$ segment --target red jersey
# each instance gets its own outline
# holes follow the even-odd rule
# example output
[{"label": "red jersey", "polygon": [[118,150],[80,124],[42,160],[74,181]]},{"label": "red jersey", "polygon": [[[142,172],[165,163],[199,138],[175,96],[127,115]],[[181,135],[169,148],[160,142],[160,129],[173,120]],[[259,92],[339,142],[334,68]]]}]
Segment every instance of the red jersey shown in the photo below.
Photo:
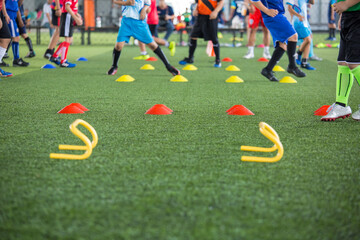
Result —
[{"label": "red jersey", "polygon": [[67,13],[65,6],[68,5],[70,5],[71,10],[75,13],[79,12],[78,11],[78,0],[63,0],[62,13]]},{"label": "red jersey", "polygon": [[0,0],[0,12],[2,9],[3,0]]},{"label": "red jersey", "polygon": [[147,23],[150,25],[157,25],[159,23],[159,19],[157,11],[156,0],[151,0],[150,10],[151,8],[151,10],[148,15]]},{"label": "red jersey", "polygon": [[[51,9],[56,10],[58,10],[56,8],[56,4],[55,0],[53,0],[51,5]],[[63,4],[63,0],[59,0],[60,7],[60,11],[61,9]]]}]

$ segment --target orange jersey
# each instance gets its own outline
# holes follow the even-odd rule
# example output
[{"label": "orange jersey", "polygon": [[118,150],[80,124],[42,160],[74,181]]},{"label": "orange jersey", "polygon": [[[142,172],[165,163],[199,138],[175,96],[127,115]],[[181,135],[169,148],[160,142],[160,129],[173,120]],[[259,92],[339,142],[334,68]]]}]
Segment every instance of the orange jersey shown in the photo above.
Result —
[{"label": "orange jersey", "polygon": [[198,13],[201,15],[210,15],[212,11],[216,8],[218,4],[221,0],[198,0],[196,1],[198,4]]}]

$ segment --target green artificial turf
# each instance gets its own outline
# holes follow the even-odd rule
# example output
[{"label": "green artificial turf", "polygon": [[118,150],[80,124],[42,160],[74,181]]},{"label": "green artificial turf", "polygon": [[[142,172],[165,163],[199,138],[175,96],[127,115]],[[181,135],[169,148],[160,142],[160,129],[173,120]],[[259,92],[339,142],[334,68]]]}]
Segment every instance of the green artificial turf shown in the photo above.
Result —
[{"label": "green artificial turf", "polygon": [[[316,49],[316,54],[325,59],[321,62],[311,62],[317,71],[305,71],[309,75],[295,84],[271,83],[259,74],[264,63],[241,58],[246,54],[247,48],[221,48],[222,57],[232,57],[233,63],[223,63],[221,70],[213,67],[213,59],[205,56],[205,46],[197,49],[195,61],[198,71],[181,71],[189,83],[173,83],[169,81],[171,77],[160,61],[150,63],[157,69],[153,71],[140,71],[140,67],[148,62],[131,60],[139,51],[137,47],[126,47],[121,56],[119,70],[116,76],[104,75],[111,64],[112,47],[70,46],[68,58],[72,62],[79,57],[87,57],[89,62],[78,62],[76,69],[40,69],[47,61],[41,57],[45,46],[35,48],[37,54],[28,68],[4,68],[15,76],[0,81],[0,239],[267,239],[360,239],[359,136],[360,124],[351,119],[323,122],[312,113],[322,105],[334,103],[337,49]],[[88,121],[96,130],[100,140],[89,159],[81,161],[53,160],[48,157],[50,153],[64,152],[57,149],[59,144],[83,144],[69,130],[68,125],[78,118]],[[240,152],[240,145],[249,145],[270,147],[272,143],[259,133],[258,125],[262,120],[277,130],[285,150],[283,158],[278,163],[250,163],[240,161],[242,155],[271,156],[276,154]],[[59,110],[73,102],[79,102],[91,110],[83,114],[74,115],[56,114]],[[164,104],[174,111],[172,115],[157,116],[143,114],[155,104]],[[226,110],[236,104],[242,104],[253,112],[255,116],[228,116]],[[360,101],[359,84],[354,84],[349,103],[355,112]],[[187,55],[188,48],[178,48],[176,56],[168,58],[178,68],[177,62]],[[125,73],[137,79],[131,83],[121,83],[114,81]],[[246,82],[238,84],[224,83],[232,74],[240,77]],[[241,72],[228,72],[224,69],[231,64],[241,67]],[[288,59],[285,54],[279,65],[286,68]],[[255,55],[260,58],[263,50],[255,49]],[[289,74],[275,73],[280,78]],[[22,57],[26,53],[22,46]],[[89,136],[84,128],[78,127]],[[163,48],[168,57],[169,51]]]}]

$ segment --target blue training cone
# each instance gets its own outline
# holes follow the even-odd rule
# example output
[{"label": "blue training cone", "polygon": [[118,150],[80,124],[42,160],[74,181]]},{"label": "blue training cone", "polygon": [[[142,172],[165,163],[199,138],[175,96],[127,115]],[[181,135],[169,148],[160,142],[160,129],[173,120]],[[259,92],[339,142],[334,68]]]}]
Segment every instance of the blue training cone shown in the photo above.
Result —
[{"label": "blue training cone", "polygon": [[47,69],[55,69],[56,67],[54,65],[50,64],[46,64],[40,68]]},{"label": "blue training cone", "polygon": [[75,61],[88,61],[88,59],[84,57],[80,57]]}]

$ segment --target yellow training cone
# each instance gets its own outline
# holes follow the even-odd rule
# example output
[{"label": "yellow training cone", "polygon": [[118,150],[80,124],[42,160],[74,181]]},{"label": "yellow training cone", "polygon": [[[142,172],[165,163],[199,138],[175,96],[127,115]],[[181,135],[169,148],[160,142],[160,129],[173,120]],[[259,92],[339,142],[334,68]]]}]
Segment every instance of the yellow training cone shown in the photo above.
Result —
[{"label": "yellow training cone", "polygon": [[240,78],[241,77],[236,76],[232,76],[230,77],[225,81],[228,83],[242,83],[245,81]]},{"label": "yellow training cone", "polygon": [[273,71],[278,72],[283,72],[286,70],[281,67],[282,66],[277,65],[273,68]]},{"label": "yellow training cone", "polygon": [[286,76],[284,77],[278,82],[283,83],[297,83],[297,81],[291,77],[290,76]]},{"label": "yellow training cone", "polygon": [[188,80],[184,77],[180,75],[177,75],[175,76],[169,81],[174,82],[188,82]]},{"label": "yellow training cone", "polygon": [[119,82],[133,82],[135,79],[129,75],[124,75],[122,76],[115,81]]},{"label": "yellow training cone", "polygon": [[191,71],[195,71],[199,69],[193,65],[189,64],[190,65],[186,65],[183,69],[184,70]]},{"label": "yellow training cone", "polygon": [[230,65],[230,66],[226,68],[226,71],[240,71],[240,69],[234,65]]},{"label": "yellow training cone", "polygon": [[155,68],[150,64],[146,64],[139,69],[143,70],[154,70]]}]

